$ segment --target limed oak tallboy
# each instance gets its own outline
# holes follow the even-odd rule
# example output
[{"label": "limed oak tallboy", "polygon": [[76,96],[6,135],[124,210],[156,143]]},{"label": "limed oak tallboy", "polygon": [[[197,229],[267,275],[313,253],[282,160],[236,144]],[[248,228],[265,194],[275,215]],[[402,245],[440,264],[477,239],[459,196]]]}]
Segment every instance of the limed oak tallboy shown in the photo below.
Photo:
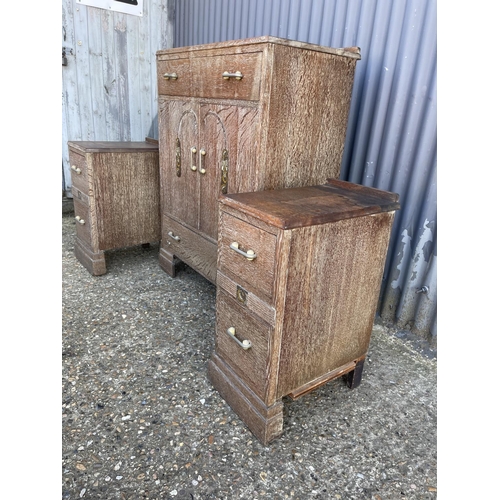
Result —
[{"label": "limed oak tallboy", "polygon": [[162,230],[159,260],[162,268],[171,276],[175,276],[177,261],[183,261],[215,284],[216,278],[218,223],[218,198],[225,194],[304,186],[324,183],[329,178],[338,178],[342,159],[356,63],[361,58],[358,47],[337,49],[272,37],[248,39],[163,50],[157,51],[157,67],[159,111],[159,135]]}]

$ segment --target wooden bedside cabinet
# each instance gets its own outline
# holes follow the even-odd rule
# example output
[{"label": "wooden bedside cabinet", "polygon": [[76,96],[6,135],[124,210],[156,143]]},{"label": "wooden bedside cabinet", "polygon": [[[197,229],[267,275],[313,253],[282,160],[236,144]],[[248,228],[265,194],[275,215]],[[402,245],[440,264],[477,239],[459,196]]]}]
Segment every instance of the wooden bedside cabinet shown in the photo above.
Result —
[{"label": "wooden bedside cabinet", "polygon": [[283,397],[287,395],[294,399],[341,375],[346,375],[350,388],[359,386],[364,360],[368,349],[395,210],[400,209],[397,194],[336,180],[329,179],[326,185],[227,195],[220,199],[216,308],[217,312],[215,350],[208,364],[208,374],[213,385],[259,440],[266,444],[281,434],[283,429]]},{"label": "wooden bedside cabinet", "polygon": [[212,282],[216,280],[218,211],[218,197],[223,194],[320,184],[339,175],[343,151],[356,63],[361,58],[358,47],[338,49],[267,36],[263,37],[162,50],[157,52],[158,104],[159,110],[160,173],[162,200],[162,237],[159,261],[161,266],[170,276],[175,276],[175,264],[177,260],[183,261]]},{"label": "wooden bedside cabinet", "polygon": [[76,226],[75,255],[92,275],[102,275],[107,271],[104,251],[114,249],[160,241],[161,237],[159,171],[159,154],[157,141],[148,138],[145,142],[79,141],[69,141],[68,143]]}]

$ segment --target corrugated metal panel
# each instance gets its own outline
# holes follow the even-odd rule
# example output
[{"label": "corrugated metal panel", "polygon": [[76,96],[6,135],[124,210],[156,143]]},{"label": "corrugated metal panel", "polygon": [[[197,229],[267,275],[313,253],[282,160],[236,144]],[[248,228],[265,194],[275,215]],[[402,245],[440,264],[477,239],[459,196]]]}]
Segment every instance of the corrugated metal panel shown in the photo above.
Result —
[{"label": "corrugated metal panel", "polygon": [[157,138],[157,105],[156,50],[173,46],[174,0],[153,0],[144,2],[142,17],[83,5],[73,0],[62,0],[63,47],[66,51],[68,65],[62,67],[62,141],[63,189],[70,196],[71,180],[67,142],[71,140],[144,140],[146,136]]},{"label": "corrugated metal panel", "polygon": [[[341,178],[354,182],[400,193],[401,208],[396,217],[382,285],[379,311],[381,318],[388,323],[435,341],[437,336],[436,321],[437,290],[436,265],[437,259],[436,168],[437,164],[436,83],[437,38],[436,31],[436,0],[254,0],[176,0],[175,36],[174,43],[177,47],[258,36],[270,35],[334,47],[360,46],[362,58],[357,65]],[[416,293],[426,285],[428,293]]]}]

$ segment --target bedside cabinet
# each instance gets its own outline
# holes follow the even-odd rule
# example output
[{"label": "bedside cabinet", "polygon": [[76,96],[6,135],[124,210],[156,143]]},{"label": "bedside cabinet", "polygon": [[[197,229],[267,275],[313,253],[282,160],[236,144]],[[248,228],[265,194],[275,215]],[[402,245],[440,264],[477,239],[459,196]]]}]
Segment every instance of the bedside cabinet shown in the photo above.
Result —
[{"label": "bedside cabinet", "polygon": [[329,178],[327,184],[308,187],[227,195],[220,199],[219,236],[218,242],[215,349],[208,364],[208,374],[212,384],[258,439],[265,445],[283,431],[283,396],[297,398],[339,376],[346,375],[349,388],[359,386],[364,360],[368,349],[395,210],[400,208],[396,194]]},{"label": "bedside cabinet", "polygon": [[72,141],[68,143],[76,227],[75,256],[92,275],[102,275],[107,271],[104,251],[114,249],[160,241],[161,237],[159,171],[159,154],[157,141],[147,138],[145,142],[79,141]]},{"label": "bedside cabinet", "polygon": [[273,37],[266,36],[256,38],[161,50],[157,52],[158,108],[162,205],[162,236],[159,260],[162,268],[171,276],[176,276],[176,261],[182,261],[214,283],[217,275],[218,197],[223,194],[322,184],[329,178],[337,178],[340,171],[356,64],[360,58],[360,50],[356,47],[338,49]]}]

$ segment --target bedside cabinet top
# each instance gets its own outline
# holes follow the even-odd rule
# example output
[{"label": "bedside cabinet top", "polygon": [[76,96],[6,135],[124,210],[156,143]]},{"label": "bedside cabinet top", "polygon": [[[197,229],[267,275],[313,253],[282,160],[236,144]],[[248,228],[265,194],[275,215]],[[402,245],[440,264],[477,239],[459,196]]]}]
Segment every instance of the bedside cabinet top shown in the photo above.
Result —
[{"label": "bedside cabinet top", "polygon": [[398,210],[400,207],[398,194],[352,183],[333,179],[328,179],[326,184],[314,186],[223,195],[220,199],[221,204],[240,211],[281,229],[290,229],[328,223],[351,218]]},{"label": "bedside cabinet top", "polygon": [[119,153],[148,152],[153,152],[158,151],[159,148],[157,140],[152,139],[144,141],[68,141],[68,148],[76,152],[85,153]]}]

